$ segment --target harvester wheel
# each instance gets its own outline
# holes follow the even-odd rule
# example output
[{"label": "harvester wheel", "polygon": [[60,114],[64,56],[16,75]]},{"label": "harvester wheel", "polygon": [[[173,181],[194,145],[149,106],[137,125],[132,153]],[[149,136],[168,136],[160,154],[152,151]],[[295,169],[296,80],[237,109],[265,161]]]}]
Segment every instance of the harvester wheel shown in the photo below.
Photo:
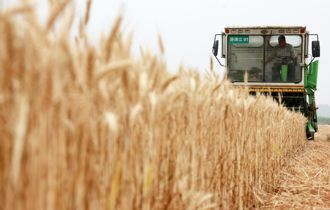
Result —
[{"label": "harvester wheel", "polygon": [[307,132],[307,140],[312,141],[314,140],[314,132]]}]

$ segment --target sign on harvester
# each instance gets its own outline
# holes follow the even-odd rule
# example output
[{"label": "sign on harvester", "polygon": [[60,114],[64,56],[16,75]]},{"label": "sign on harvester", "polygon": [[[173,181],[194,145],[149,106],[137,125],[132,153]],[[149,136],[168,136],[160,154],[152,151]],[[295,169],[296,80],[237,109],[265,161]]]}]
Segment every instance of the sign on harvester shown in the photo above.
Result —
[{"label": "sign on harvester", "polygon": [[249,44],[249,36],[245,35],[231,35],[227,38],[229,38],[229,44]]}]

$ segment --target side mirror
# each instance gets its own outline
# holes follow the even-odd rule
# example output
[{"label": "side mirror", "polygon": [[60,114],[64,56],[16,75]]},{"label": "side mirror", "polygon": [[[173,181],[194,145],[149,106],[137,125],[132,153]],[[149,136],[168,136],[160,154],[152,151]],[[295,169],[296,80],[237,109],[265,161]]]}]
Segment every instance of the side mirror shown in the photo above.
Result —
[{"label": "side mirror", "polygon": [[312,56],[316,58],[316,57],[320,57],[320,42],[318,41],[312,41]]},{"label": "side mirror", "polygon": [[215,57],[219,54],[218,53],[219,42],[217,39],[213,44],[212,52]]}]

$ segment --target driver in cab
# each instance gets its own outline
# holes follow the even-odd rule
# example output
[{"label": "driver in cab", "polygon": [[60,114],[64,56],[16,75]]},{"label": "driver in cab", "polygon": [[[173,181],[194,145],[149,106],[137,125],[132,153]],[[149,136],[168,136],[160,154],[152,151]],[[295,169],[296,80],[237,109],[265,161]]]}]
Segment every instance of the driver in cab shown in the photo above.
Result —
[{"label": "driver in cab", "polygon": [[272,74],[272,81],[276,81],[280,80],[280,70],[282,65],[287,65],[288,67],[288,81],[293,81],[294,79],[294,65],[296,60],[296,56],[292,45],[287,43],[284,35],[280,35],[278,38],[278,45],[274,47],[274,48],[271,54],[266,61],[266,64],[270,63],[271,61],[275,60],[274,63]]}]

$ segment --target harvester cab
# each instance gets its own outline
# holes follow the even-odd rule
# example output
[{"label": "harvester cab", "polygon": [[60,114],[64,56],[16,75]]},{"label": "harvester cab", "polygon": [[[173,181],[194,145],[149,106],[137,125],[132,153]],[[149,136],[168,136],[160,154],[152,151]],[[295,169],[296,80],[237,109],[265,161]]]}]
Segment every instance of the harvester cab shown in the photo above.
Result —
[{"label": "harvester cab", "polygon": [[251,94],[255,94],[259,92],[270,94],[278,101],[282,103],[291,110],[299,111],[303,113],[307,119],[306,126],[306,134],[308,139],[314,139],[314,133],[318,131],[317,120],[317,115],[315,101],[315,93],[317,85],[318,65],[319,61],[316,58],[320,57],[320,46],[318,34],[310,34],[305,27],[299,26],[280,27],[272,26],[264,27],[226,27],[223,33],[214,35],[213,54],[221,66],[226,67],[226,77],[236,86],[248,86]]}]

